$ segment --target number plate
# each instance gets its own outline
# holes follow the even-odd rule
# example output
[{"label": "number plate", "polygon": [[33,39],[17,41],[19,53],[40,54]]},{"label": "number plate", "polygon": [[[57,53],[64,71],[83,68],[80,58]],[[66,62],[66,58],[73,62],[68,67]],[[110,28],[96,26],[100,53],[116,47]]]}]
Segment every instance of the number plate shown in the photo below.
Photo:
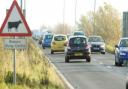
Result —
[{"label": "number plate", "polygon": [[73,55],[78,56],[82,56],[84,54],[80,53],[76,53]]}]

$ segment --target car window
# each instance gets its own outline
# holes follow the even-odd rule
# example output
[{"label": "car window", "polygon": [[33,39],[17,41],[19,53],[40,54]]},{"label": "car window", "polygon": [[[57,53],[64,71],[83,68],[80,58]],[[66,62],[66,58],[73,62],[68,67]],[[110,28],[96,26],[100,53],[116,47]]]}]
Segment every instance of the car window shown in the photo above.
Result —
[{"label": "car window", "polygon": [[62,41],[66,40],[66,37],[64,36],[55,36],[54,39],[56,41]]},{"label": "car window", "polygon": [[71,38],[69,42],[69,45],[72,46],[85,46],[87,43],[86,38],[80,37],[74,37],[76,38]]},{"label": "car window", "polygon": [[128,39],[125,39],[121,40],[121,41],[119,46],[124,47],[128,47]]},{"label": "car window", "polygon": [[100,37],[90,37],[88,41],[91,42],[103,42],[103,39]]},{"label": "car window", "polygon": [[45,39],[52,39],[53,35],[45,35]]}]

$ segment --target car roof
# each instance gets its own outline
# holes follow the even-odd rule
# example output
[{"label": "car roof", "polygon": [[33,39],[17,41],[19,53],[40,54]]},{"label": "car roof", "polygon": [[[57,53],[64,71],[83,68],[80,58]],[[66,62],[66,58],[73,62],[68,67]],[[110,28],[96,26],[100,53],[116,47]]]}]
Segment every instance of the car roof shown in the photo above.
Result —
[{"label": "car roof", "polygon": [[89,38],[94,37],[102,37],[100,36],[89,36]]},{"label": "car roof", "polygon": [[128,37],[124,37],[120,38],[121,40],[124,39],[128,39]]},{"label": "car roof", "polygon": [[46,33],[48,34],[44,34],[44,36],[49,35],[54,35],[51,33]]},{"label": "car roof", "polygon": [[80,35],[76,36],[73,35],[69,37],[71,38],[69,39],[77,37],[82,37],[86,38],[88,37]]},{"label": "car roof", "polygon": [[61,34],[56,34],[53,36],[65,36],[67,35]]}]

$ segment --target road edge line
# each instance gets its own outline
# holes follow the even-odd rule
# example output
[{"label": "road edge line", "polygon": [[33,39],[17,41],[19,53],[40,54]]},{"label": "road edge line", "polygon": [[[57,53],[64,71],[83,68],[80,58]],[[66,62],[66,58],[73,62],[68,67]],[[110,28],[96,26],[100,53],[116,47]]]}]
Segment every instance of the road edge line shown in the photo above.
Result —
[{"label": "road edge line", "polygon": [[63,82],[64,84],[65,86],[66,84],[66,89],[68,88],[69,89],[75,89],[68,81],[64,76],[57,68],[50,60],[47,56],[45,56],[47,60],[48,60],[50,64],[59,76]]}]

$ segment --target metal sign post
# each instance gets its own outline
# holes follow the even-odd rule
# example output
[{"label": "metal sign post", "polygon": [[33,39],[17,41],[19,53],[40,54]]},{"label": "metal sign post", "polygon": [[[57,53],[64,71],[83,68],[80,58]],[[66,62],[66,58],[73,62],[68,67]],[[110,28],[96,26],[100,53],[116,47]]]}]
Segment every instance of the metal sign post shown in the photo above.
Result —
[{"label": "metal sign post", "polygon": [[13,82],[16,86],[16,49],[14,49],[13,48],[14,54],[13,57],[14,55],[13,64]]}]

